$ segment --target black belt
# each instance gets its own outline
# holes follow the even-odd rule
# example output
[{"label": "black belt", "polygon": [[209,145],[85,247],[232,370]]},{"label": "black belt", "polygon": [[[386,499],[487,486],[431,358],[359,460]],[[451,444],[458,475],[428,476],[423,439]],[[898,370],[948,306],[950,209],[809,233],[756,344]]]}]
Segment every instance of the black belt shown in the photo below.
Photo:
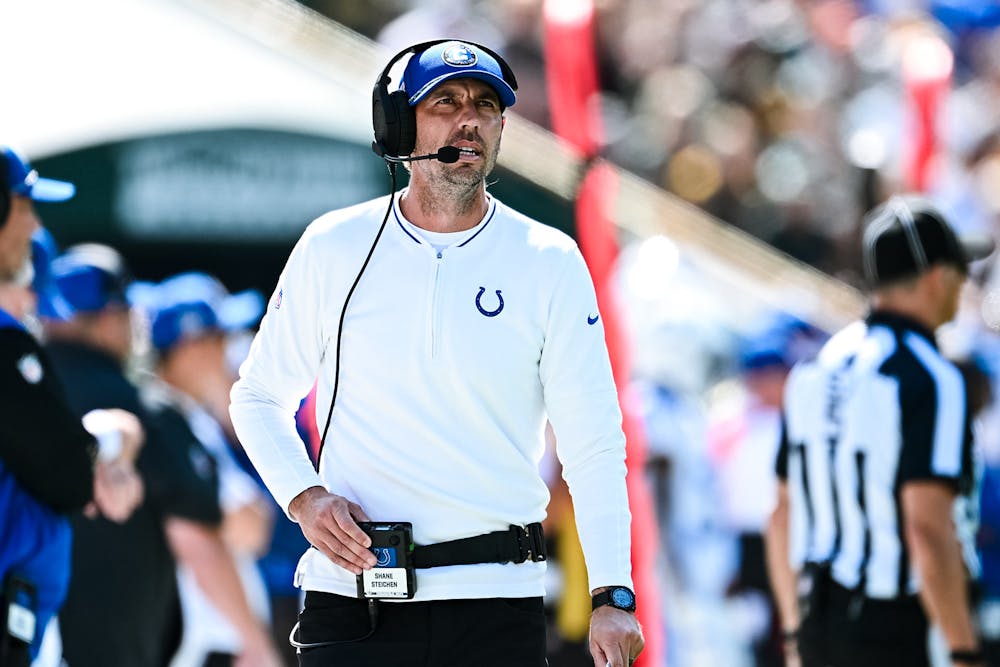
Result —
[{"label": "black belt", "polygon": [[525,526],[511,525],[508,529],[450,541],[415,547],[411,556],[414,567],[421,569],[442,566],[487,563],[522,563],[529,560],[533,562],[545,561],[547,556],[544,536],[541,524],[536,522]]}]

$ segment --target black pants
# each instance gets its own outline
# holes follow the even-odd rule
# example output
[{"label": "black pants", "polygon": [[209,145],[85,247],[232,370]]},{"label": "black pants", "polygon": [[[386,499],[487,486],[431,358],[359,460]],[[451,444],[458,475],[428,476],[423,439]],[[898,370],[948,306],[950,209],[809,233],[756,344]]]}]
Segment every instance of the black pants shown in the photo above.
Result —
[{"label": "black pants", "polygon": [[802,667],[826,667],[831,664],[830,649],[830,602],[831,580],[828,566],[816,564],[806,564],[798,580],[800,620],[797,639],[797,647]]},{"label": "black pants", "polygon": [[758,533],[742,533],[739,538],[740,549],[741,553],[738,578],[731,590],[734,594],[751,590],[766,600],[769,619],[768,632],[755,640],[752,647],[755,667],[782,667],[784,660],[780,630],[780,624],[767,570],[765,549],[763,537]]},{"label": "black pants", "polygon": [[[415,602],[379,602],[377,626],[374,633],[366,639],[323,647],[299,649],[300,667],[501,667],[544,667],[546,663],[545,615],[542,598],[501,598]],[[306,593],[303,611],[299,614],[298,643],[311,643],[352,640],[366,636],[371,628],[367,601],[330,594],[310,591]]]},{"label": "black pants", "polygon": [[901,599],[883,600],[861,597],[835,583],[831,584],[829,605],[831,664],[837,667],[883,667],[887,665],[904,665],[908,667],[930,667],[927,645],[928,621],[917,597],[913,596]]}]

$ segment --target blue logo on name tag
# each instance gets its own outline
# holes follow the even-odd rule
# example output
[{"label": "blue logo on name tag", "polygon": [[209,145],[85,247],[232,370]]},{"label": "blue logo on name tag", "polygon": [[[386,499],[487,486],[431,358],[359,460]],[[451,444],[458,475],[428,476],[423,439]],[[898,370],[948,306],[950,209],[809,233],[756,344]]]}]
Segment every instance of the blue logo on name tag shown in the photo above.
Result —
[{"label": "blue logo on name tag", "polygon": [[386,568],[387,567],[397,567],[397,561],[396,552],[394,548],[376,547],[372,547],[371,550],[375,555],[377,559],[376,567]]}]

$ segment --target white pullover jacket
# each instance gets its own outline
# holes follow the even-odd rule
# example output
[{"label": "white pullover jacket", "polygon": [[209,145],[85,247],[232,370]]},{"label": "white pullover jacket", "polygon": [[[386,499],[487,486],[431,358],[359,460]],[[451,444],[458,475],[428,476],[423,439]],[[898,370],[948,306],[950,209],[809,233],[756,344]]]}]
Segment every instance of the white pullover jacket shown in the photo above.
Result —
[{"label": "white pullover jacket", "polygon": [[[538,469],[544,450],[544,424],[550,419],[574,506],[591,586],[631,585],[629,514],[625,482],[625,452],[620,411],[590,275],[574,241],[561,232],[522,216],[491,197],[484,220],[440,253],[402,215],[396,201],[383,234],[349,304],[343,326],[338,396],[317,475],[295,430],[294,413],[318,376],[317,423],[322,434],[333,390],[339,317],[347,294],[369,251],[389,201],[385,197],[324,215],[308,227],[289,258],[232,394],[231,414],[241,442],[279,505],[286,509],[294,496],[316,484],[359,504],[374,521],[412,521],[415,543],[427,544],[467,537],[543,520],[549,495]],[[417,600],[542,596],[544,563],[442,566],[417,571]],[[310,548],[300,561],[295,583],[304,589],[356,596],[355,576]]]}]

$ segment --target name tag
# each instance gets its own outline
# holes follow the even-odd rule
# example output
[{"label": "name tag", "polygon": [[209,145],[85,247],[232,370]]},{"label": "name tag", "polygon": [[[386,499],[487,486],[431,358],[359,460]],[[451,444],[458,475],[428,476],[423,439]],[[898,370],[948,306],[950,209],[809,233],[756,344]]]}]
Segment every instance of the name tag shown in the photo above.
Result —
[{"label": "name tag", "polygon": [[377,567],[370,570],[362,571],[361,581],[365,598],[407,598],[412,597],[409,588],[406,568]]},{"label": "name tag", "polygon": [[358,597],[367,599],[394,598],[410,599],[414,597],[417,585],[415,573],[411,558],[414,547],[411,524],[407,522],[359,522],[359,527],[372,539],[370,549],[376,558],[376,566],[357,575],[357,583]]}]

